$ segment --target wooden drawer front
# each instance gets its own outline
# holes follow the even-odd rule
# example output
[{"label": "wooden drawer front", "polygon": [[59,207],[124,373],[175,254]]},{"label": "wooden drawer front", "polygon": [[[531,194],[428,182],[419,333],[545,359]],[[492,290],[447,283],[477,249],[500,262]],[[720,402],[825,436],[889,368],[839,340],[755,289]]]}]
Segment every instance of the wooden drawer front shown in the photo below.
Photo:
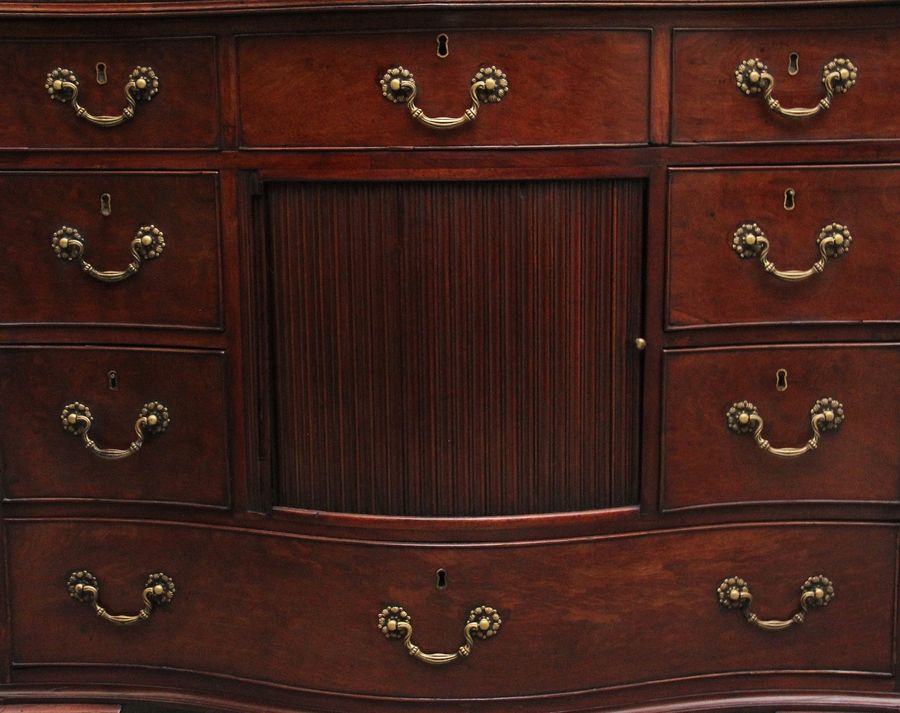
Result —
[{"label": "wooden drawer front", "polygon": [[[897,375],[900,371],[900,350],[896,344],[850,346],[828,345],[794,347],[716,348],[670,352],[665,357],[665,383],[663,505],[669,509],[733,503],[820,501],[900,502],[900,444],[895,407],[899,397]],[[779,457],[758,447],[752,433],[738,434],[729,429],[727,413],[734,402],[748,401],[755,405],[764,425],[761,436],[775,447],[802,447],[812,438],[811,409],[824,396],[843,403],[845,418],[837,429],[823,432],[818,448],[795,457]],[[787,389],[780,392],[778,371],[782,370]]]},{"label": "wooden drawer front", "polygon": [[[857,30],[842,27],[834,30],[679,31],[675,33],[673,53],[673,99],[672,136],[674,142],[716,142],[805,141],[843,139],[896,139],[900,133],[895,71],[900,59],[900,35],[896,27]],[[772,95],[785,108],[814,108],[826,95],[823,83],[823,67],[836,58],[848,58],[858,69],[858,81],[845,93],[836,93],[829,109],[809,117],[797,118],[778,115],[767,106],[761,93],[746,95],[737,86],[735,73],[742,61],[750,58],[762,60],[775,80]],[[788,74],[791,53],[798,54],[798,72],[794,75]]]},{"label": "wooden drawer front", "polygon": [[[449,57],[436,56],[436,31],[389,34],[296,35],[240,38],[238,47],[242,144],[249,147],[517,146],[522,145],[647,143],[648,135],[649,33],[641,31],[449,31]],[[481,104],[475,120],[460,128],[441,132],[414,121],[404,103],[394,104],[382,95],[381,78],[389,68],[401,66],[413,73],[417,88],[416,105],[429,117],[460,117],[471,104],[469,85],[478,68],[494,65],[505,71],[510,91],[498,104]],[[300,121],[296,106],[307,106]]]},{"label": "wooden drawer front", "polygon": [[[212,174],[77,173],[0,173],[0,231],[6,238],[0,242],[0,318],[5,324],[24,323],[179,326],[210,329],[221,328],[220,265],[216,177]],[[136,272],[120,282],[110,284],[83,272],[79,259],[60,259],[54,250],[53,236],[64,227],[77,228],[84,245],[82,258],[99,271],[125,271],[133,260],[132,244],[138,232],[153,226],[162,232],[163,248],[158,258],[142,259]],[[109,195],[108,216],[101,214],[102,195]]]},{"label": "wooden drawer front", "polygon": [[[0,447],[2,454],[3,496],[8,499],[120,499],[192,503],[225,506],[228,501],[228,451],[225,428],[227,417],[224,392],[224,356],[217,352],[107,348],[12,347],[0,349]],[[147,435],[140,451],[120,460],[105,460],[86,450],[81,437],[63,429],[60,417],[64,408],[75,401],[89,407],[93,421],[88,435],[101,448],[125,449],[136,438],[135,424],[145,403],[160,402],[168,409],[170,423],[164,433]],[[109,371],[116,372],[111,385]]]},{"label": "wooden drawer front", "polygon": [[[383,696],[472,699],[556,693],[672,678],[758,671],[889,673],[891,664],[897,536],[896,527],[861,525],[727,527],[534,546],[418,547],[315,541],[206,527],[93,521],[44,523],[8,522],[14,667],[64,664],[131,665],[204,671],[291,686]],[[433,667],[409,656],[401,640],[386,640],[377,624],[379,611],[393,602],[402,605],[413,619],[412,642],[426,652],[454,652],[464,641],[462,628],[472,607],[485,604],[497,608],[503,622],[496,637],[475,641],[469,658]],[[821,574],[833,580],[836,596],[827,608],[811,610],[803,624],[782,632],[763,631],[717,603],[717,588],[725,577],[740,576],[748,582],[754,597],[751,610],[762,618],[787,618],[800,608],[800,588],[808,577]],[[149,573],[163,572],[175,581],[176,592],[171,604],[132,628],[119,628],[96,617],[89,604],[73,602],[65,587],[70,571],[89,569],[100,581],[100,603],[112,613],[134,613],[140,607],[140,591]],[[441,592],[434,587],[437,568],[447,570],[449,586]],[[91,681],[104,683],[104,668],[92,668]],[[142,672],[132,669],[135,685]]]},{"label": "wooden drawer front", "polygon": [[[81,40],[11,41],[0,42],[0,66],[4,67],[4,89],[8,100],[0,103],[0,147],[19,148],[120,148],[213,147],[219,144],[215,40],[206,37],[178,39]],[[154,71],[159,81],[158,93],[149,101],[138,101],[132,118],[117,126],[97,126],[78,116],[71,102],[63,103],[51,98],[45,85],[46,75],[58,68],[70,70],[77,77],[78,87],[77,103],[91,115],[119,116],[128,104],[123,93],[135,67],[148,67]],[[97,80],[97,63],[105,64],[107,82],[100,85]]]},{"label": "wooden drawer front", "polygon": [[[677,327],[725,324],[793,322],[900,321],[900,246],[894,236],[896,231],[897,197],[900,193],[900,171],[894,166],[869,168],[808,167],[790,169],[676,170],[670,175],[668,324]],[[735,233],[744,225],[757,224],[770,244],[767,258],[779,271],[807,270],[822,258],[817,241],[821,231],[836,223],[849,229],[851,241],[845,254],[826,258],[822,271],[799,281],[787,281],[767,272],[758,254],[742,259],[734,248]],[[785,204],[792,199],[794,208],[786,211]]]}]

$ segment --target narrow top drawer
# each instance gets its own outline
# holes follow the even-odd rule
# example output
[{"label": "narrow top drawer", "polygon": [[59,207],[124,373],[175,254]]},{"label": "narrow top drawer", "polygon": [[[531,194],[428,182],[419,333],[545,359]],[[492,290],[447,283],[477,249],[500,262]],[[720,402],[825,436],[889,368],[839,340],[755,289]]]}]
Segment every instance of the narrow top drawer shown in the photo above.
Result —
[{"label": "narrow top drawer", "polygon": [[[757,142],[792,142],[849,139],[895,139],[900,136],[896,68],[900,60],[900,33],[897,28],[853,29],[842,28],[831,30],[676,31],[673,52],[673,141],[677,143],[706,142],[750,143]],[[770,87],[774,109],[767,104],[766,93]],[[743,87],[738,86],[738,70]],[[834,91],[830,99],[827,85]]]},{"label": "narrow top drawer", "polygon": [[[636,144],[648,142],[649,33],[645,31],[523,31],[509,29],[490,31],[425,31],[390,33],[251,36],[238,39],[241,145],[262,148],[300,147],[489,146],[599,144]],[[412,93],[411,83],[416,84],[412,107],[406,103]],[[458,126],[447,128],[448,119],[459,119]],[[480,74],[484,86],[472,88]],[[407,73],[390,74],[397,67]]]},{"label": "narrow top drawer", "polygon": [[4,67],[4,100],[0,105],[0,148],[206,148],[218,146],[217,74],[215,64],[215,42],[211,37],[184,38],[105,40],[0,41],[0,66]]}]

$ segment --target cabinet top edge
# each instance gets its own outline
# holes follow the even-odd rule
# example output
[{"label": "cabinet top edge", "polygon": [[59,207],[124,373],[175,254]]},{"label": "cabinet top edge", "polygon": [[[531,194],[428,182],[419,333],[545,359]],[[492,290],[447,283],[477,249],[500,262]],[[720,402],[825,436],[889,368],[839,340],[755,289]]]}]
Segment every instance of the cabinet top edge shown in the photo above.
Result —
[{"label": "cabinet top edge", "polygon": [[0,0],[0,17],[81,16],[96,16],[246,14],[252,13],[302,11],[424,8],[439,9],[471,8],[476,9],[504,8],[551,9],[581,8],[616,9],[692,9],[800,7],[891,5],[895,0],[127,0],[118,2],[103,0],[33,0],[29,3],[18,0]]}]

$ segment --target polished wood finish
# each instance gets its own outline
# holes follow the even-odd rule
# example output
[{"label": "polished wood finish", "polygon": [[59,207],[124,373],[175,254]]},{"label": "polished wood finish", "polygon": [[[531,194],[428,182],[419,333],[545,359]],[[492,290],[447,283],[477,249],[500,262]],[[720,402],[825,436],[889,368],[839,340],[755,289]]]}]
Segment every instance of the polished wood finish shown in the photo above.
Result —
[{"label": "polished wood finish", "polygon": [[0,705],[0,713],[121,713],[122,709],[121,706],[113,705],[69,704],[14,704],[10,705]]},{"label": "polished wood finish", "polygon": [[[672,139],[678,143],[707,142],[755,143],[777,141],[859,140],[868,139],[896,140],[900,127],[894,104],[896,74],[893,69],[900,58],[900,38],[893,29],[843,26],[827,31],[810,31],[797,28],[778,30],[705,31],[691,30],[675,31],[673,46],[673,65],[679,69],[673,76]],[[814,107],[825,95],[822,79],[822,68],[837,56],[848,58],[859,68],[859,80],[848,92],[835,97],[830,108],[816,116],[800,120],[778,115],[768,108],[760,95],[747,96],[737,88],[734,75],[737,66],[746,58],[758,58],[766,64],[775,80],[774,98],[784,107]],[[795,76],[788,75],[788,63],[791,52],[799,55],[799,70]]]},{"label": "polished wood finish", "polygon": [[[900,398],[896,376],[900,371],[900,348],[896,345],[825,345],[797,347],[723,348],[676,351],[665,356],[664,468],[662,473],[663,505],[666,509],[730,503],[794,502],[811,500],[900,502],[900,442],[891,435],[895,419],[893,406]],[[846,417],[838,430],[825,432],[817,449],[796,458],[779,458],[758,448],[751,434],[735,434],[727,428],[725,413],[734,402],[751,401],[765,422],[762,436],[778,447],[800,447],[811,438],[810,409],[822,397],[834,398],[843,403]],[[778,370],[785,369],[787,389],[779,392],[776,383]]]},{"label": "polished wood finish", "polygon": [[[86,499],[162,501],[221,506],[228,505],[228,448],[229,434],[224,385],[224,358],[217,352],[136,349],[35,347],[0,349],[0,372],[18,377],[4,380],[0,389],[0,429],[4,434],[2,495],[7,499]],[[60,417],[63,407],[76,400],[89,406],[94,420],[89,436],[102,448],[126,448],[135,438],[134,425],[144,403],[158,400],[168,408],[172,420],[167,430],[158,436],[148,435],[140,451],[121,461],[105,461],[86,451],[80,438],[62,429]],[[109,388],[108,371],[117,371],[115,391]]]},{"label": "polished wood finish", "polygon": [[[214,40],[208,37],[159,39],[143,37],[89,39],[53,36],[45,40],[29,42],[9,41],[0,42],[0,66],[4,66],[4,92],[15,99],[0,104],[0,147],[41,149],[77,147],[106,149],[159,148],[212,148],[219,144],[217,81]],[[79,103],[93,115],[119,115],[125,105],[124,88],[131,72],[137,66],[151,66],[160,78],[159,94],[149,102],[138,104],[134,119],[112,129],[94,126],[77,116],[71,105],[51,100],[44,85],[47,74],[59,66],[75,73],[79,81]],[[103,85],[97,84],[95,67],[98,62],[106,63],[108,82]]]},{"label": "polished wood finish", "polygon": [[[198,329],[222,329],[223,323],[221,300],[217,186],[216,174],[162,173],[15,173],[0,173],[0,231],[9,238],[0,243],[0,298],[2,321],[11,324],[78,324],[156,326]],[[155,224],[165,235],[165,248],[159,259],[144,262],[137,273],[120,283],[106,284],[82,273],[79,264],[58,259],[51,248],[51,236],[63,226],[76,227],[85,238],[84,258],[99,270],[124,270],[132,260],[131,243],[140,227]],[[110,195],[111,215],[101,215],[101,194]]]},{"label": "polished wood finish", "polygon": [[[240,118],[240,145],[256,148],[420,146],[501,146],[573,144],[636,144],[648,142],[649,33],[642,31],[533,31],[494,29],[490,31],[451,31],[442,29],[424,32],[345,34],[239,38],[238,51]],[[498,103],[481,105],[476,120],[456,131],[437,131],[413,121],[405,104],[394,104],[383,97],[378,81],[390,67],[402,66],[413,72],[419,90],[415,104],[429,116],[460,116],[470,106],[469,85],[478,67],[499,66],[509,77],[510,93]],[[295,113],[282,109],[293,85],[311,87],[310,109],[299,122]],[[436,39],[440,31],[448,34],[448,57],[438,57]]]},{"label": "polished wood finish", "polygon": [[[56,665],[91,665],[93,682],[107,681],[105,670],[119,666],[172,667],[312,689],[381,697],[494,698],[606,688],[633,681],[648,684],[657,679],[733,675],[748,671],[851,672],[859,678],[888,676],[892,666],[893,593],[896,580],[897,527],[837,524],[729,527],[504,547],[404,547],[346,542],[317,542],[224,529],[139,523],[97,523],[107,535],[103,540],[80,538],[88,522],[9,523],[11,604],[20,615],[13,621],[14,669]],[[496,638],[476,642],[470,657],[451,666],[431,667],[410,657],[399,642],[385,639],[376,625],[379,610],[390,603],[401,603],[413,617],[415,643],[427,650],[452,651],[462,643],[462,626],[470,609],[485,602],[501,611],[504,623]],[[88,568],[100,579],[103,604],[112,612],[135,610],[146,573],[163,570],[177,581],[175,600],[136,628],[115,628],[69,597],[64,580],[72,568]],[[799,590],[806,578],[823,572],[835,582],[836,598],[827,608],[809,613],[806,623],[785,632],[767,632],[748,625],[740,613],[721,609],[714,594],[723,577],[739,575],[752,584],[755,611],[770,618],[787,618],[799,608]],[[448,588],[436,590],[434,572],[440,567],[448,571]],[[657,656],[660,650],[677,650],[677,658]]]},{"label": "polished wood finish", "polygon": [[[671,389],[698,409],[718,373],[722,392],[754,378],[752,362],[702,368],[708,353],[774,355],[841,350],[819,369],[804,362],[815,384],[824,374],[849,388],[871,376],[881,392],[875,402],[896,399],[895,344],[900,343],[891,225],[900,160],[893,79],[900,14],[896,3],[869,0],[577,0],[571,3],[466,0],[140,0],[138,2],[0,1],[0,50],[5,58],[0,180],[15,197],[0,218],[29,215],[0,237],[0,704],[113,704],[128,713],[871,713],[897,710],[900,700],[895,422],[847,397],[843,430],[827,434],[812,457],[826,464],[794,493],[749,439],[724,428],[730,395],[697,428],[764,463],[763,471],[734,467],[773,499],[744,501],[748,487],[731,474],[722,477],[722,458],[688,452],[673,441]],[[528,232],[484,231],[477,243],[449,232],[465,211],[462,195],[475,202],[504,191],[546,191],[536,215],[550,223],[564,185],[609,196],[603,215],[620,218],[605,264],[551,258],[570,255],[573,234],[596,249],[611,233],[589,242],[577,212],[542,230],[533,268],[597,278],[581,290],[585,304],[563,290],[530,318],[552,334],[532,360],[545,368],[535,380],[557,407],[556,443],[573,443],[576,431],[562,422],[577,401],[597,423],[612,424],[606,443],[566,447],[571,454],[604,451],[604,471],[581,484],[632,505],[550,512],[536,505],[584,493],[544,491],[517,515],[416,516],[393,502],[393,515],[311,509],[337,506],[339,488],[287,501],[278,488],[338,482],[315,469],[308,478],[287,462],[298,443],[281,437],[290,419],[318,409],[347,415],[367,404],[331,382],[328,403],[283,388],[305,377],[280,338],[298,354],[309,345],[278,316],[302,311],[292,300],[317,283],[323,306],[365,283],[379,291],[361,248],[392,244],[391,227],[334,200],[318,206],[297,196],[367,194],[440,195],[428,220],[404,207],[405,225],[435,225],[439,242],[407,242],[407,257],[436,244],[472,255],[527,245]],[[137,287],[132,321],[118,291],[78,291],[60,297],[74,319],[54,322],[51,292],[31,292],[38,263],[21,256],[50,254],[49,233],[36,207],[54,203],[17,182],[71,178],[53,186],[93,223],[88,239],[120,216],[97,215],[94,194],[106,182],[165,180],[165,217],[194,225],[199,258],[175,290],[150,289],[151,268],[119,287]],[[677,253],[673,238],[714,251],[723,246],[716,221],[751,219],[759,206],[773,241],[773,259],[788,268],[803,267],[819,226],[792,229],[840,206],[862,227],[850,256],[834,263],[798,292],[782,288],[758,266],[727,257],[703,275],[729,269],[736,282],[708,282]],[[168,433],[151,440],[129,468],[191,431],[209,441],[175,448],[178,462],[156,463],[151,487],[144,472],[103,479],[107,464],[58,426],[65,397],[51,395],[82,382],[101,397],[95,434],[102,445],[125,446],[146,387],[170,389],[181,400]],[[384,64],[411,66],[427,113],[461,113],[472,71],[502,53],[514,90],[459,132],[431,133],[384,99],[377,84]],[[372,336],[351,319],[308,311],[319,333],[346,345],[397,344],[408,333],[412,352],[436,360],[405,380],[447,374],[444,364],[468,365],[463,321],[423,320],[416,333],[374,318]],[[810,122],[781,119],[733,86],[734,66],[743,47],[765,57],[779,80],[776,98],[799,106],[821,98],[820,63],[845,52],[862,67],[858,85]],[[120,112],[118,68],[145,60],[163,76],[161,94],[115,130],[96,129],[43,92],[44,59],[70,64],[93,112]],[[439,669],[417,662],[374,626],[378,609],[391,600],[402,601],[416,622],[414,640],[428,651],[454,651],[472,605],[489,602],[505,614],[501,635],[476,644],[470,658]],[[717,604],[714,587],[728,574],[747,577],[761,617],[787,617],[797,609],[800,583],[820,572],[836,579],[837,599],[791,631],[762,632]],[[103,582],[101,601],[116,613],[140,608],[140,589],[151,570],[174,576],[179,588],[172,608],[124,630],[100,620],[64,592],[69,566],[91,567]],[[764,433],[778,446],[808,439],[809,404],[792,372]],[[502,285],[475,270],[430,270],[450,281],[434,303],[394,300],[403,310],[448,304],[474,287],[503,296]],[[343,260],[330,275],[304,257],[290,265],[273,260],[281,234],[305,233],[305,246]],[[369,384],[365,351],[315,355],[320,373]],[[559,354],[590,354],[605,365],[593,394],[556,386],[576,383]],[[470,428],[496,407],[471,397],[481,386],[445,388],[443,408],[473,407],[455,422]],[[156,365],[127,376],[124,387],[107,391],[108,354],[142,354]],[[502,497],[510,473],[489,466],[491,453],[510,452],[502,429],[481,434],[488,464],[481,470]],[[692,504],[670,503],[666,469],[671,446],[692,486]],[[474,364],[501,380],[509,374],[484,349],[502,330],[490,324],[472,340]],[[841,469],[829,466],[829,452],[856,428],[855,455],[844,450]],[[591,320],[585,307],[613,302],[625,322]],[[823,288],[861,266],[875,267],[843,292]],[[357,435],[313,422],[311,432],[357,446]],[[792,178],[799,197],[793,213],[783,212],[781,180]],[[740,288],[759,279],[767,319]],[[433,440],[445,456],[440,466],[446,486],[454,444]],[[746,210],[729,214],[729,187],[739,186]],[[116,65],[99,87],[91,71],[98,60]],[[451,57],[434,55],[437,34],[449,34]],[[369,468],[375,490],[398,474]],[[790,51],[800,52],[800,74],[783,72]],[[440,499],[430,512],[476,510]],[[424,389],[412,411],[424,415],[434,388]],[[420,280],[411,264],[397,271],[400,284]],[[446,590],[435,589],[437,568],[450,575]],[[370,314],[363,299],[343,315]]]},{"label": "polished wood finish", "polygon": [[[895,239],[897,216],[893,201],[900,190],[900,173],[895,166],[859,167],[832,167],[811,166],[786,169],[771,167],[748,169],[692,169],[671,171],[669,197],[671,207],[668,240],[668,325],[674,329],[731,324],[763,324],[789,320],[795,322],[900,322],[900,247]],[[769,259],[780,269],[806,270],[821,257],[815,240],[822,228],[836,222],[850,229],[853,240],[847,255],[827,261],[823,272],[798,283],[784,282],[767,273],[758,259],[740,259],[732,249],[733,232],[745,222],[759,223],[770,243]],[[793,189],[792,208],[785,210],[785,192]]]},{"label": "polished wood finish", "polygon": [[638,488],[633,465],[615,458],[616,441],[633,431],[634,390],[625,388],[638,355],[626,343],[636,315],[623,296],[636,257],[643,193],[639,181],[438,184],[275,184],[265,189],[272,244],[275,381],[280,468],[276,489],[278,505],[337,511],[401,515],[466,516],[581,510],[636,503]]}]

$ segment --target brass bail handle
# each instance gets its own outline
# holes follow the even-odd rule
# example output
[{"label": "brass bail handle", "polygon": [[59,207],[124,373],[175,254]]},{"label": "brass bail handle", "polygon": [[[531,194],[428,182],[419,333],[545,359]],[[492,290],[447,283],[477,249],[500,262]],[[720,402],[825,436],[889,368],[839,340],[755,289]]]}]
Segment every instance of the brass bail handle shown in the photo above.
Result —
[{"label": "brass bail handle", "polygon": [[746,620],[750,623],[764,630],[775,631],[786,629],[794,625],[803,623],[807,614],[810,609],[826,607],[835,596],[834,584],[824,575],[817,575],[807,579],[801,587],[800,608],[791,618],[784,620],[763,620],[749,610],[753,599],[748,583],[740,577],[728,577],[718,586],[717,593],[719,604],[725,608],[742,610]]},{"label": "brass bail handle", "polygon": [[739,258],[743,260],[758,259],[766,272],[783,281],[794,282],[805,280],[824,271],[826,263],[829,259],[835,260],[844,256],[849,252],[853,239],[847,226],[837,223],[832,223],[823,227],[815,241],[820,258],[807,270],[779,270],[768,258],[770,246],[769,240],[762,228],[756,222],[747,222],[739,226],[732,236],[732,248]]},{"label": "brass bail handle", "polygon": [[144,404],[134,425],[134,430],[137,437],[126,449],[107,449],[98,447],[89,436],[89,432],[94,422],[94,418],[88,406],[77,401],[66,405],[61,414],[62,427],[66,431],[82,438],[85,448],[101,459],[110,460],[121,460],[139,452],[147,434],[161,435],[168,427],[170,422],[169,409],[161,403],[155,401]]},{"label": "brass bail handle", "polygon": [[487,640],[499,632],[502,622],[499,612],[491,606],[481,605],[471,610],[464,626],[464,642],[455,653],[426,653],[411,641],[413,630],[410,616],[400,605],[389,605],[380,612],[378,619],[378,628],[387,639],[401,639],[410,655],[419,660],[432,665],[444,665],[470,655],[475,639]]},{"label": "brass bail handle", "polygon": [[127,626],[148,620],[155,609],[169,604],[175,596],[175,586],[172,578],[161,572],[149,575],[142,591],[143,607],[136,615],[120,615],[110,614],[99,602],[99,583],[97,578],[88,570],[78,570],[70,573],[67,583],[67,589],[71,597],[77,602],[90,604],[99,617],[113,624]]},{"label": "brass bail handle", "polygon": [[475,120],[481,104],[500,102],[509,91],[509,84],[506,74],[495,66],[481,67],[472,78],[469,89],[471,105],[460,117],[428,117],[415,103],[418,87],[412,72],[401,65],[390,69],[385,73],[380,81],[383,96],[388,100],[395,103],[405,103],[412,117],[417,121],[428,127],[440,130],[453,129]]},{"label": "brass bail handle", "polygon": [[836,93],[846,93],[857,81],[859,70],[848,58],[837,57],[823,66],[821,81],[825,88],[826,95],[812,108],[784,108],[774,96],[775,78],[769,73],[767,65],[758,58],[749,58],[742,61],[735,70],[735,79],[738,90],[749,96],[756,94],[762,94],[764,100],[769,108],[780,115],[795,118],[811,117],[829,108]]},{"label": "brass bail handle", "polygon": [[762,434],[764,423],[755,406],[747,401],[735,402],[726,413],[727,428],[740,435],[752,433],[757,444],[760,448],[773,455],[787,458],[800,456],[818,447],[823,432],[837,430],[846,418],[843,405],[835,399],[825,397],[816,401],[810,411],[810,421],[813,435],[803,447],[774,447]]},{"label": "brass bail handle", "polygon": [[165,247],[164,233],[153,224],[140,227],[130,243],[130,247],[132,259],[125,269],[120,271],[103,271],[95,269],[84,257],[86,240],[78,229],[70,226],[63,226],[52,235],[51,246],[58,259],[68,262],[77,261],[84,273],[100,281],[108,283],[120,282],[137,273],[143,263],[161,257]]},{"label": "brass bail handle", "polygon": [[127,104],[120,114],[112,116],[93,115],[78,103],[79,83],[75,73],[68,69],[57,67],[46,75],[45,87],[51,99],[64,104],[71,104],[77,116],[97,126],[104,127],[118,126],[134,117],[138,103],[149,102],[159,92],[159,78],[153,68],[148,66],[138,66],[133,69],[124,86],[124,94]]}]

